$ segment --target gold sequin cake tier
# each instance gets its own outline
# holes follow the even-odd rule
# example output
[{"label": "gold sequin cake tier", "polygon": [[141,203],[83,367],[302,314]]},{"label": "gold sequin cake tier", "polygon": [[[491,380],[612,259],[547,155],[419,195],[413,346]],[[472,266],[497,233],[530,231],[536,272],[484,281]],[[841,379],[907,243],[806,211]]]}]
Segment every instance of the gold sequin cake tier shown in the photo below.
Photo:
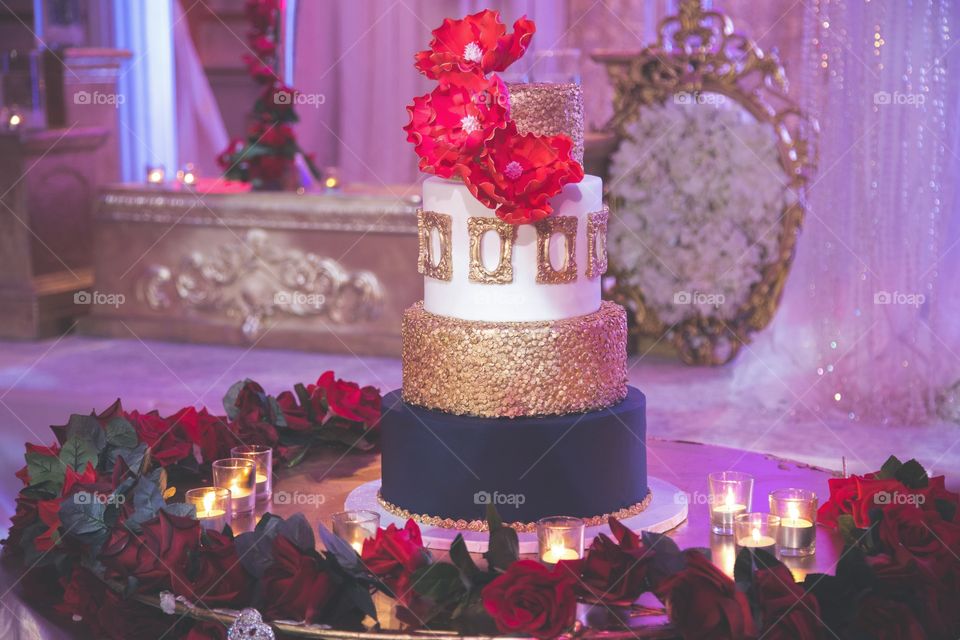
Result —
[{"label": "gold sequin cake tier", "polygon": [[615,303],[604,301],[597,312],[563,320],[539,322],[479,322],[446,317],[424,311],[422,301],[405,310],[402,327],[403,400],[408,403],[453,414],[486,417],[508,417],[550,415],[586,412],[614,405],[624,399],[627,393],[626,358],[627,323],[624,309]]}]

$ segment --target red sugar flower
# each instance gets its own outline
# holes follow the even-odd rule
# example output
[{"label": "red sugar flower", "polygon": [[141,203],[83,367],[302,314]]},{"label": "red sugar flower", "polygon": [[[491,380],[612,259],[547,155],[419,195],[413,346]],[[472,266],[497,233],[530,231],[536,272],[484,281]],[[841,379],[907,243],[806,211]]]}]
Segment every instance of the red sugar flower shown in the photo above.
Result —
[{"label": "red sugar flower", "polygon": [[510,223],[519,224],[535,222],[549,216],[553,210],[548,200],[559,193],[565,184],[579,182],[584,175],[582,166],[570,157],[572,142],[568,136],[539,136],[532,134],[519,134],[514,123],[510,122],[504,129],[497,129],[488,147],[488,152],[480,161],[461,167],[460,172],[472,194],[489,208],[497,208],[497,216]]},{"label": "red sugar flower", "polygon": [[502,71],[524,54],[535,31],[535,24],[524,16],[514,23],[514,32],[508,35],[498,12],[487,9],[459,20],[446,19],[440,27],[434,30],[429,49],[416,54],[416,68],[429,78],[443,82],[454,79],[461,73],[486,75],[492,71]]},{"label": "red sugar flower", "polygon": [[407,107],[411,120],[404,128],[420,159],[420,170],[447,178],[457,173],[457,165],[467,163],[483,152],[485,144],[492,139],[496,130],[506,126],[509,116],[509,104],[506,87],[498,77],[494,76],[487,80],[479,80],[468,85],[441,85],[428,94],[415,98],[413,104]]}]

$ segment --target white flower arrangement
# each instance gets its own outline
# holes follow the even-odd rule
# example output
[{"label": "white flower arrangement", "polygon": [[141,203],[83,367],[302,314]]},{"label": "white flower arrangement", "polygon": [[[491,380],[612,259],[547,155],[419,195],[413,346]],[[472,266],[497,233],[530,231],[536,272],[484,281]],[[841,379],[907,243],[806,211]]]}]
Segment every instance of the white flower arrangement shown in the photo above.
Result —
[{"label": "white flower arrangement", "polygon": [[626,135],[610,164],[610,191],[616,204],[610,223],[610,250],[614,261],[627,272],[625,285],[641,290],[648,307],[668,326],[698,313],[730,319],[748,298],[750,287],[761,279],[763,266],[776,260],[783,210],[796,199],[780,164],[776,139],[772,126],[759,122],[733,101],[715,94],[694,94],[695,99],[678,99],[692,94],[677,94],[674,100],[644,108],[639,118],[626,127]]}]

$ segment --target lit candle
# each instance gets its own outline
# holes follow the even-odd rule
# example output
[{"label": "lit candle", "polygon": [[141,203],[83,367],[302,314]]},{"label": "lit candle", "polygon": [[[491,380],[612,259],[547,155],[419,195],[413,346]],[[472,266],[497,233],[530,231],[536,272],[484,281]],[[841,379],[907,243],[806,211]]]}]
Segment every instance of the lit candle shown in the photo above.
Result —
[{"label": "lit candle", "polygon": [[10,131],[16,130],[22,123],[23,119],[21,115],[16,113],[10,115],[8,122],[8,127]]},{"label": "lit candle", "polygon": [[710,519],[712,533],[724,535],[730,535],[734,533],[734,524],[737,516],[745,513],[749,510],[752,500],[753,479],[750,475],[738,472],[726,471],[708,474],[709,489]]},{"label": "lit candle", "polygon": [[162,184],[165,179],[165,172],[163,167],[159,166],[147,166],[146,182],[150,184]]},{"label": "lit candle", "polygon": [[256,466],[255,491],[257,501],[269,499],[272,494],[272,447],[260,445],[240,445],[231,449],[232,457],[248,459],[254,462]]},{"label": "lit candle", "polygon": [[227,489],[214,487],[203,487],[186,491],[185,502],[194,506],[196,510],[196,516],[202,527],[209,529],[222,530],[225,525],[230,524],[230,493]]},{"label": "lit candle", "polygon": [[538,548],[541,561],[547,564],[555,564],[562,560],[576,560],[582,556],[584,545],[585,522],[578,518],[560,516],[541,519],[537,524]]},{"label": "lit candle", "polygon": [[325,170],[325,175],[323,183],[325,188],[327,191],[334,192],[338,190],[340,186],[339,171],[336,167],[327,167]]},{"label": "lit candle", "polygon": [[362,554],[364,540],[375,536],[380,526],[380,514],[375,512],[366,510],[336,512],[332,517],[333,533],[349,544],[355,550],[358,555]]},{"label": "lit candle", "polygon": [[812,492],[801,489],[783,489],[772,492],[769,497],[771,513],[778,514],[781,518],[778,540],[780,553],[784,556],[807,556],[815,553],[816,539],[815,525],[817,506],[817,496]]},{"label": "lit candle", "polygon": [[780,520],[778,516],[762,513],[751,513],[738,515],[735,522],[735,535],[738,548],[762,549],[771,553],[776,553],[777,538]]},{"label": "lit candle", "polygon": [[256,467],[254,461],[244,458],[227,458],[213,462],[212,466],[214,485],[218,487],[229,489],[231,496],[231,504],[234,514],[245,513],[255,510],[255,491]]},{"label": "lit candle", "polygon": [[177,172],[177,180],[182,184],[189,186],[195,185],[197,181],[197,173],[193,163],[186,163],[182,169]]}]

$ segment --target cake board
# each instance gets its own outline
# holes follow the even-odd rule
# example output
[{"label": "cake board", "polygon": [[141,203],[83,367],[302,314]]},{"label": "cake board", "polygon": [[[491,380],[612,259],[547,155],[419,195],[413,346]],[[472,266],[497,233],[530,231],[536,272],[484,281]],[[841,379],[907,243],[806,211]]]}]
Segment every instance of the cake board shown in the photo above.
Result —
[{"label": "cake board", "polygon": [[[676,498],[684,493],[673,485],[663,480],[651,477],[647,481],[652,494],[650,502],[646,509],[637,515],[621,520],[624,525],[635,532],[645,531],[661,533],[671,530],[685,521],[687,517],[687,502]],[[447,551],[458,533],[463,535],[468,551],[481,554],[487,550],[488,535],[486,531],[466,531],[420,525],[424,545],[428,548]],[[380,514],[382,528],[392,524],[402,528],[406,521],[394,515],[382,507],[377,498],[381,480],[375,480],[359,486],[348,495],[345,502],[345,510],[369,510]],[[533,554],[538,552],[537,532],[520,532],[518,536],[520,554]],[[599,533],[610,535],[609,525],[604,524],[585,528],[585,549]]]}]

